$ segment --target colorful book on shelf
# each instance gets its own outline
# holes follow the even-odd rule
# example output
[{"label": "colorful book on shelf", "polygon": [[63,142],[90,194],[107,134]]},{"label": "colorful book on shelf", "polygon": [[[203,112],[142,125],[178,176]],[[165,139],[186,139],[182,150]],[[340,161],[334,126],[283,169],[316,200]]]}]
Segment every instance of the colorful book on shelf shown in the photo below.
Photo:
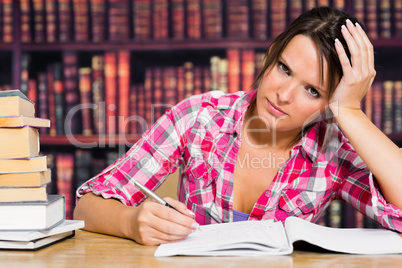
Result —
[{"label": "colorful book on shelf", "polygon": [[162,75],[162,68],[160,67],[157,67],[153,68],[153,81],[152,90],[153,94],[152,103],[151,124],[152,124],[162,116],[162,112],[163,98],[164,92],[163,94]]},{"label": "colorful book on shelf", "polygon": [[45,41],[45,5],[44,0],[33,0],[33,8],[34,14],[33,12],[34,24],[34,39],[35,43],[41,43]]},{"label": "colorful book on shelf", "polygon": [[39,150],[39,136],[38,129],[30,127],[14,128],[5,127],[1,123],[2,118],[0,116],[0,140],[4,141],[1,148],[0,153],[0,158],[26,158],[38,156]]},{"label": "colorful book on shelf", "polygon": [[47,167],[46,156],[40,156],[36,157],[33,157],[25,159],[0,159],[0,174],[18,172],[27,172],[46,171]]},{"label": "colorful book on shelf", "polygon": [[31,25],[31,11],[30,0],[19,0],[20,4],[21,24],[21,33],[20,38],[22,43],[28,43],[32,42]]},{"label": "colorful book on shelf", "polygon": [[202,23],[203,37],[207,39],[218,39],[223,37],[223,22],[222,5],[222,1],[208,0],[202,0]]},{"label": "colorful book on shelf", "polygon": [[80,220],[64,220],[59,224],[50,229],[40,230],[4,230],[0,231],[0,241],[4,242],[7,241],[13,241],[28,242],[47,237],[56,235],[67,232],[73,231],[84,227],[84,221]]},{"label": "colorful book on shelf", "polygon": [[391,38],[392,34],[391,30],[391,1],[389,0],[382,0],[380,1],[379,12],[379,16],[380,22],[379,26],[380,30],[380,38],[384,39],[388,39]]},{"label": "colorful book on shelf", "polygon": [[43,185],[47,184],[51,182],[51,170],[47,169],[46,171],[32,172],[19,172],[0,174],[0,187],[39,187]]},{"label": "colorful book on shelf", "polygon": [[366,0],[366,14],[365,12],[366,18],[366,24],[368,36],[372,39],[378,39],[378,21],[377,23],[378,17],[378,13],[377,0]]},{"label": "colorful book on shelf", "polygon": [[3,0],[1,1],[2,11],[2,39],[4,43],[12,43],[14,39],[13,37],[14,35],[14,18],[13,14],[14,10],[13,5],[13,1],[11,0]]},{"label": "colorful book on shelf", "polygon": [[[0,203],[0,230],[44,230],[49,229],[63,222],[65,218],[65,198],[61,195],[49,195],[42,201],[20,202],[13,201]],[[0,237],[2,232],[0,231]]]},{"label": "colorful book on shelf", "polygon": [[59,135],[64,135],[65,133],[64,127],[65,119],[65,100],[64,93],[65,93],[63,77],[63,67],[61,63],[58,62],[53,64],[53,87],[54,91],[55,119],[54,123],[56,127],[56,134]]},{"label": "colorful book on shelf", "polygon": [[87,0],[72,0],[73,4],[73,14],[74,36],[74,40],[77,42],[84,42],[89,41],[89,24],[88,11],[89,9],[88,4],[89,4]]},{"label": "colorful book on shelf", "polygon": [[226,27],[227,25],[226,32],[228,38],[241,38],[245,39],[249,38],[249,6],[247,0],[226,0]]},{"label": "colorful book on shelf", "polygon": [[172,0],[171,3],[171,14],[172,14],[171,18],[172,34],[172,38],[177,40],[181,40],[185,38],[185,8],[185,0]]},{"label": "colorful book on shelf", "polygon": [[104,75],[104,55],[94,55],[92,58],[92,101],[94,105],[93,113],[93,117],[94,133],[97,134],[104,134],[106,130],[105,125],[105,97],[104,90],[105,86]]},{"label": "colorful book on shelf", "polygon": [[265,0],[251,0],[251,7],[252,33],[252,37],[259,40],[266,40],[268,36],[268,2]]},{"label": "colorful book on shelf", "polygon": [[130,35],[129,28],[129,14],[130,10],[129,6],[129,0],[108,0],[108,12],[109,26],[108,24],[109,40],[112,41],[124,41],[129,40]]},{"label": "colorful book on shelf", "polygon": [[145,71],[144,90],[144,118],[148,125],[149,127],[151,123],[152,112],[152,108],[153,90],[153,72],[151,68],[147,68]]},{"label": "colorful book on shelf", "polygon": [[[38,103],[36,107],[37,107],[37,115],[41,118],[49,118],[48,103],[48,94],[47,77],[45,72],[40,72],[38,75]],[[39,130],[40,134],[49,134],[49,129],[47,128],[40,128]]]},{"label": "colorful book on shelf", "polygon": [[47,201],[46,185],[42,185],[38,187],[0,187],[0,203],[5,202],[18,202],[41,201]]},{"label": "colorful book on shelf", "polygon": [[78,83],[78,56],[76,51],[63,51],[63,63],[64,85],[65,107],[66,122],[67,126],[66,126],[65,132],[69,134],[81,134],[81,121],[80,110],[77,111],[77,106],[80,102],[80,95]]},{"label": "colorful book on shelf", "polygon": [[169,36],[169,17],[168,0],[153,0],[152,3],[152,12],[153,34],[153,38],[158,40],[163,39],[167,39]]},{"label": "colorful book on shelf", "polygon": [[239,91],[240,89],[240,77],[241,73],[240,60],[240,49],[227,49],[226,54],[227,52],[228,70],[227,69],[228,77],[228,92],[230,93],[234,93]]},{"label": "colorful book on shelf", "polygon": [[105,40],[106,26],[106,0],[90,0],[90,7],[92,36],[92,41],[95,42],[101,42]]},{"label": "colorful book on shelf", "polygon": [[191,62],[185,62],[184,65],[184,81],[185,89],[184,98],[188,98],[189,97],[193,94],[194,88],[194,64]]},{"label": "colorful book on shelf", "polygon": [[29,116],[33,117],[35,114],[35,110],[34,103],[27,98],[20,90],[9,90],[5,91],[0,91],[0,116],[21,116],[19,115]]},{"label": "colorful book on shelf", "polygon": [[394,118],[394,131],[397,133],[402,133],[402,81],[399,80],[394,82],[395,98],[395,103],[393,116]]},{"label": "colorful book on shelf", "polygon": [[[200,66],[194,66],[194,82],[193,95],[198,95],[203,93],[202,75],[202,70]],[[166,99],[166,93],[165,95],[165,101]]]},{"label": "colorful book on shelf", "polygon": [[21,71],[20,88],[21,92],[25,95],[27,95],[28,91],[29,70],[30,59],[30,55],[26,53],[23,53],[21,57]]},{"label": "colorful book on shelf", "polygon": [[81,109],[82,125],[83,131],[83,135],[89,136],[93,134],[92,129],[92,116],[90,106],[92,102],[91,99],[91,68],[85,67],[81,68],[79,68],[79,88],[81,105],[82,105]]},{"label": "colorful book on shelf", "polygon": [[393,13],[394,21],[395,33],[395,37],[397,38],[401,38],[402,36],[402,0],[395,0],[394,2]]},{"label": "colorful book on shelf", "polygon": [[289,5],[289,23],[293,22],[302,12],[302,0],[290,0]]},{"label": "colorful book on shelf", "polygon": [[201,8],[201,0],[186,0],[186,15],[187,13],[186,19],[187,33],[187,37],[191,39],[201,39]]},{"label": "colorful book on shelf", "polygon": [[56,33],[57,31],[57,21],[56,23],[57,15],[56,0],[45,0],[45,5],[46,17],[45,22],[46,20],[46,40],[48,43],[52,43],[56,41],[57,39]]},{"label": "colorful book on shelf", "polygon": [[129,102],[130,80],[130,52],[127,50],[118,51],[118,73],[117,77],[118,81],[118,126],[119,134],[124,134],[129,133],[128,123],[127,121],[129,117],[130,113],[129,108]]},{"label": "colorful book on shelf", "polygon": [[151,39],[152,35],[152,14],[152,5],[151,0],[133,0],[133,18],[134,38],[138,40],[146,40]]},{"label": "colorful book on shelf", "polygon": [[73,206],[74,202],[73,191],[74,166],[74,155],[70,153],[56,153],[56,168],[57,178],[56,182],[57,188],[57,194],[65,196],[65,205],[66,219],[72,219],[73,215]]},{"label": "colorful book on shelf", "polygon": [[117,106],[117,81],[116,83],[117,77],[117,57],[116,52],[105,52],[104,59],[104,66],[105,88],[105,105],[106,127],[106,134],[116,134]]},{"label": "colorful book on shelf", "polygon": [[67,42],[71,41],[71,23],[72,19],[71,12],[70,0],[57,0],[58,23],[58,40],[61,42]]},{"label": "colorful book on shelf", "polygon": [[388,135],[392,133],[393,131],[393,109],[394,105],[393,102],[394,92],[393,94],[394,88],[394,82],[389,80],[383,82],[383,93],[384,97],[383,110],[383,132]]},{"label": "colorful book on shelf", "polygon": [[240,90],[247,91],[249,91],[256,75],[255,72],[255,51],[252,49],[245,49],[241,51],[241,85]]},{"label": "colorful book on shelf", "polygon": [[48,100],[48,110],[49,118],[51,122],[51,125],[49,133],[51,136],[55,136],[57,134],[56,125],[56,112],[54,82],[53,64],[49,64],[47,67],[46,73]]},{"label": "colorful book on shelf", "polygon": [[270,5],[271,14],[270,12],[271,37],[275,38],[276,37],[285,30],[287,19],[286,17],[287,1],[277,0],[272,0],[270,1],[271,7]]}]

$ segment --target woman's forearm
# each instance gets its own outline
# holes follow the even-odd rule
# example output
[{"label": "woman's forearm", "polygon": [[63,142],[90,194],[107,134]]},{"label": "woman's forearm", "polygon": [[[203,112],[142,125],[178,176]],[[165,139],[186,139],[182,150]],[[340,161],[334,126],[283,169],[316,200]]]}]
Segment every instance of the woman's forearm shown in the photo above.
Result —
[{"label": "woman's forearm", "polygon": [[388,202],[402,209],[402,151],[382,132],[373,124],[361,110],[345,109],[340,108],[339,113],[336,119],[340,127],[358,154],[363,160],[376,178],[382,193]]},{"label": "woman's forearm", "polygon": [[113,199],[104,199],[103,197],[97,196],[91,193],[88,193],[81,197],[76,206],[74,212],[74,219],[79,220],[85,220],[85,230],[96,232],[103,233],[126,238],[130,238],[129,229],[130,224],[127,222],[130,217],[129,215],[135,207],[128,207],[117,200]]}]

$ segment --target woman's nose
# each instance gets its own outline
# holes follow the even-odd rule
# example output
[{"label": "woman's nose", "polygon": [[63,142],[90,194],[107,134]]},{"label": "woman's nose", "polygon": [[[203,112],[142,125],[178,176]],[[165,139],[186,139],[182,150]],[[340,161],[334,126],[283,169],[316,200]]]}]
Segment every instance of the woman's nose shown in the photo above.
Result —
[{"label": "woman's nose", "polygon": [[296,83],[295,83],[290,82],[285,84],[279,89],[278,89],[276,93],[279,101],[283,103],[291,103],[293,100],[297,87]]}]

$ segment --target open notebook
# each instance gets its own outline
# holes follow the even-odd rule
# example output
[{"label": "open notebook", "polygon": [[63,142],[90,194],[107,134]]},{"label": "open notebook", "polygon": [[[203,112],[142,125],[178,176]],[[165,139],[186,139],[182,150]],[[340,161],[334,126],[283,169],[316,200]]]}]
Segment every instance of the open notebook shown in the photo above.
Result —
[{"label": "open notebook", "polygon": [[210,256],[249,256],[282,255],[291,254],[293,251],[293,243],[297,241],[304,241],[328,250],[344,253],[359,254],[391,254],[402,253],[402,238],[395,232],[383,229],[362,229],[358,228],[348,229],[333,228],[321,226],[296,217],[288,217],[285,222],[285,226],[280,222],[274,222],[273,220],[263,221],[249,221],[218,224],[202,226],[202,231],[197,231],[191,234],[183,241],[159,245],[154,255],[156,257],[163,257],[177,255]]}]

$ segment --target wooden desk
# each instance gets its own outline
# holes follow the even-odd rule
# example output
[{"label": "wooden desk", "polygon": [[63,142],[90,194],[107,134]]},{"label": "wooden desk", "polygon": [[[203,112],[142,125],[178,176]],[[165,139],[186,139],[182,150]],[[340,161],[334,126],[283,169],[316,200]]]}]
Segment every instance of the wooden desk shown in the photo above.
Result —
[{"label": "wooden desk", "polygon": [[319,253],[297,251],[288,256],[258,257],[180,257],[158,258],[153,257],[156,247],[141,246],[129,240],[79,230],[74,237],[35,252],[21,251],[0,251],[0,266],[10,268],[16,267],[20,268],[41,267],[51,268],[58,267],[136,267],[170,267],[174,268],[183,267],[189,267],[194,268],[198,267],[219,268],[228,266],[233,267],[321,267],[401,267],[402,261],[402,255],[384,255],[372,256]]}]

